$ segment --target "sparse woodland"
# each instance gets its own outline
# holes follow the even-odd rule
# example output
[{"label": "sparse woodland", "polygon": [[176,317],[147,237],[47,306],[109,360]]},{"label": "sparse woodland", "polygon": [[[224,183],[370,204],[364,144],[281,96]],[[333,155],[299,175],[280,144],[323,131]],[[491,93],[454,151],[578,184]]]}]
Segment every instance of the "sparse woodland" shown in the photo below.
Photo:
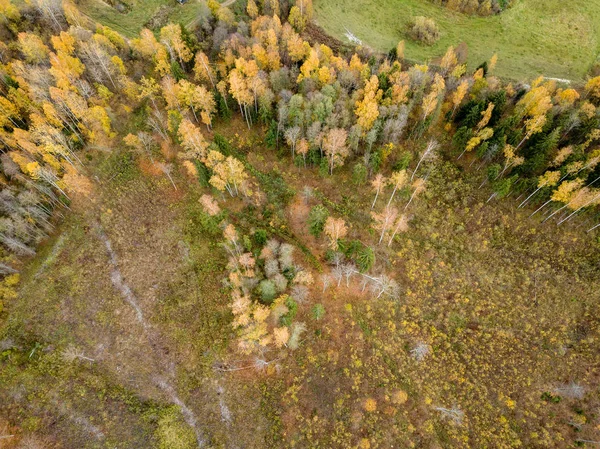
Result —
[{"label": "sparse woodland", "polygon": [[[600,76],[573,87],[540,77],[525,85],[495,78],[496,54],[471,72],[451,46],[435,65],[407,63],[402,42],[385,56],[362,47],[340,54],[304,33],[313,13],[311,1],[250,0],[229,8],[208,0],[209,15],[190,27],[172,23],[130,39],[84,15],[70,0],[33,0],[26,4],[0,0],[0,208],[0,447],[22,448],[139,447],[175,448],[210,447],[452,448],[459,447],[585,447],[600,444],[600,322]],[[485,2],[469,6],[477,14],[498,13],[508,2]],[[463,3],[448,2],[446,6],[464,11]]]}]

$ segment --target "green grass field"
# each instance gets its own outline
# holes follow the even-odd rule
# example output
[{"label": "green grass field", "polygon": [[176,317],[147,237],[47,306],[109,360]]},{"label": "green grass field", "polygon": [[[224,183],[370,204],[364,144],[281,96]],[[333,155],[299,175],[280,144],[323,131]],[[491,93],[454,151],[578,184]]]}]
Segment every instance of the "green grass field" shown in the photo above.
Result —
[{"label": "green grass field", "polygon": [[[500,76],[518,80],[525,80],[539,75],[576,80],[582,80],[600,52],[600,2],[584,0],[518,0],[512,8],[497,16],[487,17],[466,16],[435,5],[426,0],[339,0],[335,1],[315,0],[316,20],[326,31],[345,42],[346,27],[367,45],[377,50],[388,51],[402,39],[406,40],[406,58],[425,61],[442,55],[448,46],[466,42],[469,50],[468,62],[472,67],[488,59],[497,51],[499,58],[496,73]],[[432,17],[440,28],[441,38],[436,44],[430,47],[410,41],[403,33],[412,16]]]},{"label": "green grass field", "polygon": [[107,3],[99,0],[82,0],[79,5],[79,9],[96,21],[108,26],[114,29],[128,37],[136,37],[141,29],[159,10],[163,6],[167,7],[165,9],[167,22],[180,23],[187,25],[193,22],[199,17],[208,13],[205,2],[198,0],[190,0],[183,5],[179,5],[175,0],[135,0],[129,4],[132,6],[128,12],[122,13]]}]

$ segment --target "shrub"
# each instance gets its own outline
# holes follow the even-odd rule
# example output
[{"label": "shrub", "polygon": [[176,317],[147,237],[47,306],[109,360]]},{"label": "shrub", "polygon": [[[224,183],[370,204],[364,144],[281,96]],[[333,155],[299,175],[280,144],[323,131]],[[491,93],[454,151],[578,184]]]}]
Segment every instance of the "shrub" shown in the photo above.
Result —
[{"label": "shrub", "polygon": [[418,16],[413,18],[413,19],[409,24],[408,34],[411,39],[421,42],[427,45],[432,45],[439,39],[440,35],[437,25],[433,19],[422,16]]},{"label": "shrub", "polygon": [[309,231],[314,237],[318,238],[324,230],[325,223],[329,215],[328,210],[322,205],[320,204],[313,207],[310,212],[308,217]]}]

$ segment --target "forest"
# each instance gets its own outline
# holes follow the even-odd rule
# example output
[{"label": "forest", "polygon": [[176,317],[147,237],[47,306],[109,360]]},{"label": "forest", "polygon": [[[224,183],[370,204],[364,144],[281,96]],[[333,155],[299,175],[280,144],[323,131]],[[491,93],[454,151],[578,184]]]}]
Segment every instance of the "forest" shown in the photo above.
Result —
[{"label": "forest", "polygon": [[[551,448],[596,447],[600,442],[600,79],[592,73],[578,83],[539,76],[526,82],[495,74],[501,57],[493,53],[472,68],[458,42],[432,61],[413,61],[403,39],[385,53],[359,43],[344,44],[317,31],[312,0],[250,0],[224,4],[200,0],[199,13],[190,23],[151,20],[132,33],[96,21],[78,1],[65,0],[0,1],[0,448],[473,448]],[[514,2],[477,2],[477,14],[503,14]],[[125,16],[142,5],[115,2],[112,17]],[[425,19],[414,23],[415,39],[421,39]],[[448,1],[438,8],[463,9],[461,2]]]}]

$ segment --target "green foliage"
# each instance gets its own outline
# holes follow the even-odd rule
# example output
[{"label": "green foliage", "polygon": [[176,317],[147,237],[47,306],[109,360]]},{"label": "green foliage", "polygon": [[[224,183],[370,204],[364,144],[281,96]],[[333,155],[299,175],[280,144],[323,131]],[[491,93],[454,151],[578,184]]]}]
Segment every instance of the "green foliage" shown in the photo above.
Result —
[{"label": "green foliage", "polygon": [[367,272],[373,265],[375,261],[375,255],[373,249],[358,240],[340,240],[339,245],[340,251],[347,257],[353,261],[361,272]]},{"label": "green foliage", "polygon": [[325,222],[329,216],[329,212],[322,204],[318,204],[311,208],[308,219],[309,232],[316,238],[320,237],[324,229]]},{"label": "green foliage", "polygon": [[210,183],[211,173],[209,169],[205,164],[198,160],[194,160],[194,165],[196,166],[198,175],[197,177],[199,184],[203,187],[207,188],[211,186]]},{"label": "green foliage", "polygon": [[367,168],[362,163],[358,162],[354,166],[352,174],[352,181],[355,185],[359,186],[364,184],[366,181],[368,173]]},{"label": "green foliage", "polygon": [[264,303],[270,304],[275,298],[277,294],[277,289],[273,281],[265,279],[261,281],[258,288],[260,293],[261,298]]},{"label": "green foliage", "polygon": [[292,297],[288,296],[285,302],[286,307],[288,308],[288,312],[281,316],[280,320],[280,324],[284,326],[290,326],[293,320],[297,313],[298,309],[298,305],[296,301]]},{"label": "green foliage", "polygon": [[453,137],[453,144],[457,151],[462,152],[466,146],[468,141],[472,136],[472,130],[465,126],[463,126],[457,130]]},{"label": "green foliage", "polygon": [[171,63],[171,72],[176,81],[187,78],[185,72],[178,61],[174,59]]},{"label": "green foliage", "polygon": [[216,132],[213,137],[213,142],[216,146],[219,151],[226,156],[233,155],[234,151],[233,146],[229,142],[226,137]]},{"label": "green foliage", "polygon": [[274,148],[276,147],[278,143],[277,139],[278,131],[278,125],[277,123],[274,119],[270,124],[266,133],[265,138],[265,142],[268,148]]},{"label": "green foliage", "polygon": [[393,171],[399,171],[404,170],[408,168],[413,158],[413,154],[411,152],[407,151],[401,151],[396,162],[393,167]]},{"label": "green foliage", "polygon": [[131,181],[139,175],[139,171],[133,155],[131,152],[125,152],[121,151],[119,152],[113,152],[102,162],[101,169],[106,175],[107,179],[111,179],[116,182],[124,182]]},{"label": "green foliage", "polygon": [[513,184],[517,177],[517,174],[513,177],[497,180],[493,182],[492,187],[494,191],[497,199],[505,197],[510,191]]},{"label": "green foliage", "polygon": [[543,392],[541,396],[541,399],[546,402],[556,403],[556,404],[561,402],[562,398],[560,396],[551,394],[550,392]]},{"label": "green foliage", "polygon": [[159,449],[191,449],[197,447],[197,443],[193,429],[186,425],[181,415],[176,407],[171,407],[162,413],[158,421],[157,429],[155,434]]},{"label": "green foliage", "polygon": [[214,93],[219,117],[220,117],[225,120],[229,120],[230,119],[232,114],[231,110],[228,106],[225,98],[218,92]]},{"label": "green foliage", "polygon": [[266,230],[262,229],[257,229],[252,235],[253,243],[254,241],[255,246],[260,247],[258,248],[263,247],[266,243],[268,238],[268,234]]},{"label": "green foliage", "polygon": [[496,179],[499,175],[501,171],[501,166],[498,164],[493,164],[487,167],[487,177],[488,181],[492,182],[496,180]]},{"label": "green foliage", "polygon": [[224,213],[223,212],[216,216],[212,216],[203,211],[198,211],[198,213],[192,218],[191,223],[194,228],[200,233],[205,233],[214,237],[220,235],[222,232],[219,225],[223,218]]},{"label": "green foliage", "polygon": [[182,115],[179,111],[175,110],[168,110],[168,128],[171,134],[173,139],[177,141],[178,138],[177,133],[180,124],[183,119]]},{"label": "green foliage", "polygon": [[325,313],[325,307],[321,304],[320,303],[314,305],[311,310],[314,319],[316,320],[320,320],[324,317]]}]

